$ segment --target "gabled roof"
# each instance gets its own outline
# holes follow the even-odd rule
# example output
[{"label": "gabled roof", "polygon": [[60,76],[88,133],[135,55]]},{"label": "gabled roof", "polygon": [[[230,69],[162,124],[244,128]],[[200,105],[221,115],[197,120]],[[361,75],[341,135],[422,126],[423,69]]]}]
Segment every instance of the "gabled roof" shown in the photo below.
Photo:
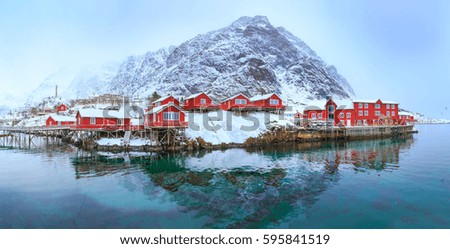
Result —
[{"label": "gabled roof", "polygon": [[247,96],[241,93],[237,94],[222,101],[223,102],[227,102],[225,101],[231,100],[241,95],[246,98],[249,99]]},{"label": "gabled roof", "polygon": [[399,114],[397,115],[408,116],[415,116],[411,113],[402,111],[397,113]]},{"label": "gabled roof", "polygon": [[200,96],[202,94],[208,95],[206,93],[202,92],[195,94],[189,96],[184,99],[186,100],[190,99]]},{"label": "gabled roof", "polygon": [[172,95],[167,95],[169,96],[162,97],[152,102],[153,103],[155,103],[163,101],[170,97],[172,97]]},{"label": "gabled roof", "polygon": [[61,122],[75,122],[76,120],[76,118],[71,116],[66,116],[54,115],[50,115],[49,118],[51,117],[54,121]]},{"label": "gabled roof", "polygon": [[145,114],[149,114],[158,113],[171,106],[175,107],[176,108],[182,112],[184,112],[182,108],[177,105],[173,103],[167,103],[169,104],[162,105],[154,108],[145,113]]},{"label": "gabled roof", "polygon": [[323,108],[316,106],[312,105],[314,106],[308,106],[303,110],[306,111],[316,111],[320,110],[320,111],[324,110]]},{"label": "gabled roof", "polygon": [[255,101],[264,100],[268,99],[274,95],[275,95],[279,98],[281,99],[279,95],[275,93],[268,93],[270,94],[260,95],[256,95],[251,98],[250,97],[250,101]]},{"label": "gabled roof", "polygon": [[128,113],[125,112],[123,108],[118,111],[112,110],[89,109],[81,109],[77,112],[83,117],[87,117],[106,118],[121,118],[119,119],[126,118],[130,118],[128,114]]}]

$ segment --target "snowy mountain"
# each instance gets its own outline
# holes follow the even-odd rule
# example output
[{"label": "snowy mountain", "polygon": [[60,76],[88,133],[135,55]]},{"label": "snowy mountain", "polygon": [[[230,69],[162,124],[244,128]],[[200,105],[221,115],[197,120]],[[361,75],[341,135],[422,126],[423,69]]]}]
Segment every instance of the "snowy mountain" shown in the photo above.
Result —
[{"label": "snowy mountain", "polygon": [[253,17],[243,17],[234,22],[230,26],[198,36],[179,45],[138,56],[131,56],[118,65],[110,64],[101,67],[83,71],[73,78],[65,93],[65,98],[77,98],[86,97],[92,94],[114,93],[121,94],[146,96],[156,91],[160,94],[188,95],[199,92],[205,91],[218,101],[239,93],[244,93],[250,97],[254,95],[275,92],[290,102],[296,104],[308,102],[308,100],[321,99],[331,96],[338,99],[347,99],[354,96],[352,88],[344,78],[338,74],[336,68],[327,64],[307,45],[301,40],[283,28],[272,26],[266,17],[260,16]]}]

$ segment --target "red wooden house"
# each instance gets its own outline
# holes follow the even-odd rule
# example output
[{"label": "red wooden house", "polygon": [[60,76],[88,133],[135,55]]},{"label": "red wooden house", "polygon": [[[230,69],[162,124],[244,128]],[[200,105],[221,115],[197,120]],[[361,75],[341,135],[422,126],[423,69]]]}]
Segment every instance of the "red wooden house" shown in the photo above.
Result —
[{"label": "red wooden house", "polygon": [[70,108],[65,104],[61,104],[56,107],[57,111],[57,113],[67,112],[66,111]]},{"label": "red wooden house", "polygon": [[243,94],[238,94],[236,95],[224,100],[221,104],[221,106],[222,110],[231,111],[237,111],[235,110],[244,111],[258,110],[261,108],[260,107],[253,104],[251,102],[249,98]]},{"label": "red wooden house", "polygon": [[354,107],[355,119],[355,125],[391,125],[398,124],[398,103],[389,101],[382,101],[380,99],[376,100],[353,100]]},{"label": "red wooden house", "polygon": [[157,107],[171,103],[173,103],[178,106],[180,106],[180,104],[179,100],[178,100],[171,95],[167,95],[169,96],[162,97],[151,103],[153,108]]},{"label": "red wooden house", "polygon": [[185,120],[185,114],[183,110],[177,105],[173,103],[167,103],[169,104],[162,105],[154,108],[150,110],[145,114],[144,125],[145,127],[152,128],[179,127],[187,127],[187,123]]},{"label": "red wooden house", "polygon": [[303,118],[306,119],[313,121],[325,121],[325,114],[324,116],[325,111],[323,108],[316,106],[309,106],[305,108],[303,114]]},{"label": "red wooden house", "polygon": [[286,109],[282,102],[281,98],[276,94],[275,93],[271,93],[269,94],[261,95],[257,95],[249,99],[253,105],[259,106],[261,110],[277,111]]},{"label": "red wooden house", "polygon": [[404,125],[412,123],[416,122],[415,121],[414,115],[408,112],[399,112],[399,124]]},{"label": "red wooden house", "polygon": [[76,121],[76,117],[66,116],[55,115],[51,115],[47,118],[46,122],[46,126],[66,126],[75,125]]},{"label": "red wooden house", "polygon": [[77,112],[76,118],[76,122],[75,129],[93,129],[116,130],[128,130],[130,127],[131,118],[122,110],[117,111],[113,110],[87,109],[82,109]]},{"label": "red wooden house", "polygon": [[183,109],[189,111],[206,111],[217,110],[221,108],[221,106],[217,104],[214,104],[212,100],[206,93],[202,92],[203,93],[198,93],[190,96],[185,99]]}]

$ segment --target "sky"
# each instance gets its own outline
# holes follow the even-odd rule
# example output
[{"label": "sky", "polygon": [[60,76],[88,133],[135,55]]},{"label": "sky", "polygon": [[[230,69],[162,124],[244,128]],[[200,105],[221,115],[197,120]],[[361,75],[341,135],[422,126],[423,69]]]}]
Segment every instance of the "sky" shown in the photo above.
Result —
[{"label": "sky", "polygon": [[450,105],[448,100],[450,88],[450,1],[378,0],[315,0],[241,1],[172,0],[156,1],[107,0],[103,1],[87,0],[53,0],[0,0],[0,102],[0,106],[25,101],[26,97],[47,77],[63,68],[74,72],[90,65],[97,65],[110,61],[120,61],[131,55],[136,55],[181,43],[199,34],[225,27],[242,16],[265,15],[274,26],[282,26],[307,43],[325,62],[336,66],[339,73],[349,81],[358,98],[390,100],[399,102],[401,108],[419,112],[431,117],[450,119]]}]

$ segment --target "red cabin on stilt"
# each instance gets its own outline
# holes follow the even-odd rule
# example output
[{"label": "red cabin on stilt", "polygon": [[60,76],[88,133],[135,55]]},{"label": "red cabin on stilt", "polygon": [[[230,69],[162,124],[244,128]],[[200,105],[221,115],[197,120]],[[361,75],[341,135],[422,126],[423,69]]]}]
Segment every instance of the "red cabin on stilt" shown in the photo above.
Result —
[{"label": "red cabin on stilt", "polygon": [[128,130],[130,127],[131,118],[122,110],[118,111],[114,110],[85,109],[78,110],[76,117],[76,122],[75,129],[85,129],[89,130],[93,129],[116,130]]},{"label": "red cabin on stilt", "polygon": [[55,115],[51,115],[47,118],[46,122],[46,126],[66,126],[75,125],[76,121],[76,117],[66,116]]},{"label": "red cabin on stilt", "polygon": [[168,104],[156,107],[148,111],[145,115],[144,126],[150,128],[160,128],[179,127],[184,128],[188,126],[187,122],[185,122],[185,114],[183,110],[179,106],[172,103],[168,103]]},{"label": "red cabin on stilt", "polygon": [[202,112],[207,111],[218,110],[222,107],[218,104],[214,104],[212,100],[206,93],[202,92],[203,93],[198,93],[190,96],[185,99],[183,109],[187,111],[198,111]]},{"label": "red cabin on stilt", "polygon": [[274,93],[270,93],[270,94],[261,95],[257,95],[251,98],[250,99],[251,103],[256,106],[260,107],[261,110],[272,111],[277,111],[284,110],[285,108],[281,99],[278,95]]},{"label": "red cabin on stilt", "polygon": [[258,110],[261,108],[257,106],[253,104],[252,104],[249,98],[243,94],[238,94],[236,95],[224,100],[221,104],[221,106],[222,110],[229,111],[247,111]]}]

